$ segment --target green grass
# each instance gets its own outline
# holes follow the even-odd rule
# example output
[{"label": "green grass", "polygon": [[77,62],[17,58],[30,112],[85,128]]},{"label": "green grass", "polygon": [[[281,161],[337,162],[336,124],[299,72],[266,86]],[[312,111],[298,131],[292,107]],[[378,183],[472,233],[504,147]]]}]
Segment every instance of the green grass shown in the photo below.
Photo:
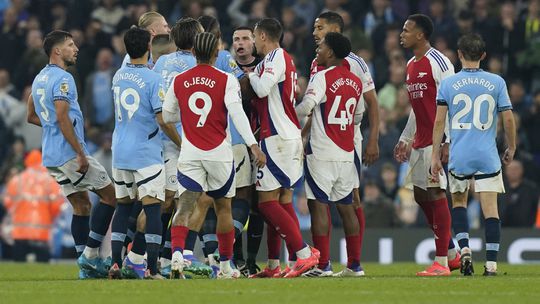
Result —
[{"label": "green grass", "polygon": [[[363,278],[341,279],[337,278],[305,279],[273,279],[222,281],[202,279],[175,281],[127,281],[92,280],[82,281],[76,280],[77,269],[75,265],[45,265],[0,263],[0,303],[104,303],[172,303],[176,304],[207,303],[248,303],[252,304],[265,303],[321,303],[330,304],[353,303],[508,303],[540,303],[540,265],[524,266],[499,265],[499,276],[486,278],[479,275],[466,278],[454,273],[450,278],[417,278],[413,274],[424,267],[413,264],[395,264],[387,267],[375,264],[364,264],[367,276]],[[479,262],[476,271],[481,274],[482,266]]]}]

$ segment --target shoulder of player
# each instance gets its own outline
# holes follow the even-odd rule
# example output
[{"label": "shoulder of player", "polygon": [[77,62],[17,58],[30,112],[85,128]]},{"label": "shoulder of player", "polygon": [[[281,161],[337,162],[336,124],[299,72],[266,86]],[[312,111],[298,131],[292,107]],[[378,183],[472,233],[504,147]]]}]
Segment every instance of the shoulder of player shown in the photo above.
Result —
[{"label": "shoulder of player", "polygon": [[276,61],[276,59],[284,58],[285,56],[289,56],[287,52],[282,48],[276,48],[267,54],[264,59],[264,62],[272,62]]},{"label": "shoulder of player", "polygon": [[431,65],[436,67],[440,69],[440,70],[444,72],[450,69],[450,67],[452,64],[448,58],[443,54],[439,51],[434,48],[431,48],[425,55],[428,59],[430,61]]},{"label": "shoulder of player", "polygon": [[369,71],[369,69],[367,65],[363,59],[355,54],[351,52],[346,58],[345,56],[345,60],[349,63],[350,66],[356,66],[364,73],[370,72]]}]

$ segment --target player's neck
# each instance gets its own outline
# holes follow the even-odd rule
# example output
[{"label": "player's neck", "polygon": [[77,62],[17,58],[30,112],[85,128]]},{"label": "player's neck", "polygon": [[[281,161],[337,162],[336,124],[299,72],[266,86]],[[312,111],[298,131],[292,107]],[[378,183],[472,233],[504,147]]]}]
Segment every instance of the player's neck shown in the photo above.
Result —
[{"label": "player's neck", "polygon": [[67,69],[67,65],[66,64],[62,59],[54,57],[51,57],[49,61],[49,64],[52,64],[57,66],[65,70]]},{"label": "player's neck", "polygon": [[414,48],[413,51],[414,55],[416,60],[418,60],[425,56],[425,55],[427,52],[431,47],[431,46],[428,40],[425,43]]},{"label": "player's neck", "polygon": [[337,66],[336,67],[342,66],[342,62],[343,60],[338,58],[334,58],[336,59],[329,60],[327,67]]},{"label": "player's neck", "polygon": [[132,59],[130,60],[131,64],[136,65],[146,65],[148,62],[148,58],[145,56],[144,56],[140,58]]},{"label": "player's neck", "polygon": [[274,50],[280,48],[280,46],[278,42],[272,42],[265,46],[263,51],[264,55],[265,56]]},{"label": "player's neck", "polygon": [[255,59],[255,57],[251,55],[247,55],[245,56],[238,56],[237,59],[238,63],[240,63],[242,65],[248,65],[252,63]]},{"label": "player's neck", "polygon": [[480,62],[473,61],[469,61],[463,60],[461,61],[462,65],[462,69],[479,69],[480,67]]}]

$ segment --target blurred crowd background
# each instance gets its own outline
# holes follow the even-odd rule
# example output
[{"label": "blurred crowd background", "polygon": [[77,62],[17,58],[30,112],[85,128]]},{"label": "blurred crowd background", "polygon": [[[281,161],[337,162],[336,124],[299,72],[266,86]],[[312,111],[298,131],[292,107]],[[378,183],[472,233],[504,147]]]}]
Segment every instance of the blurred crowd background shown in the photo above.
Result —
[{"label": "blurred crowd background", "polygon": [[[21,210],[10,193],[8,183],[16,177],[41,175],[40,170],[24,164],[31,150],[40,148],[41,130],[26,123],[26,103],[33,79],[48,60],[42,49],[43,36],[53,29],[70,30],[79,49],[77,64],[69,70],[77,82],[80,104],[86,118],[86,136],[90,152],[108,169],[111,165],[111,135],[114,125],[114,114],[111,79],[126,53],[123,43],[123,34],[145,12],[155,10],[165,16],[171,26],[182,16],[213,15],[219,19],[226,48],[230,46],[233,31],[236,26],[252,25],[262,17],[274,17],[282,22],[284,29],[282,45],[294,58],[298,72],[298,92],[300,101],[308,81],[310,64],[316,52],[312,34],[314,20],[320,12],[331,10],[340,13],[345,21],[345,33],[352,41],[353,51],[363,58],[369,66],[376,85],[380,110],[380,158],[374,166],[363,168],[362,195],[368,228],[405,227],[423,226],[424,222],[410,191],[401,186],[407,164],[397,164],[391,156],[411,109],[404,84],[406,63],[412,55],[400,46],[399,37],[404,20],[412,13],[423,13],[432,17],[435,27],[432,45],[449,57],[458,72],[460,66],[456,51],[457,40],[463,33],[476,32],[482,35],[487,45],[487,56],[481,67],[506,79],[518,127],[518,147],[515,161],[504,170],[506,193],[499,198],[502,227],[540,227],[538,212],[540,176],[540,0],[519,1],[471,0],[235,0],[228,1],[208,0],[62,0],[0,0],[0,143],[0,236],[2,257],[9,258],[17,249],[17,213]],[[53,235],[46,241],[54,257],[70,256],[73,241],[69,232],[71,207],[65,202],[57,206],[58,189],[51,187],[49,193],[33,200],[35,204],[48,204],[49,208],[42,208],[40,224]],[[303,189],[296,189],[295,206],[304,229],[309,228],[309,215]],[[482,223],[478,197],[471,194],[469,205],[470,226],[478,229]],[[369,123],[366,118],[361,128],[367,134]],[[504,151],[504,139],[499,134],[500,151]],[[334,226],[340,226],[339,217],[334,215]],[[31,183],[35,179],[25,178],[23,184]],[[39,187],[39,183],[29,189]]]}]

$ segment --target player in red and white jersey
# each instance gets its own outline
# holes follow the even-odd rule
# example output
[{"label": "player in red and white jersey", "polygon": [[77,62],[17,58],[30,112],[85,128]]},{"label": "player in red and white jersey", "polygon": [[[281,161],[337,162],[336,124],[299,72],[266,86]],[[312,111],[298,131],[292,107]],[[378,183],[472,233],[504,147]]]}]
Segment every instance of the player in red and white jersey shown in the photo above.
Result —
[{"label": "player in red and white jersey", "polygon": [[[416,274],[420,276],[431,276],[450,275],[450,269],[458,269],[460,265],[459,257],[451,237],[451,218],[445,192],[447,181],[443,171],[438,182],[432,181],[430,173],[430,169],[432,149],[432,134],[436,112],[436,101],[437,89],[441,80],[454,74],[454,68],[449,59],[430,45],[429,38],[433,31],[433,23],[429,17],[419,14],[408,16],[400,36],[403,47],[413,50],[414,56],[407,64],[407,76],[406,83],[412,108],[410,116],[406,126],[394,151],[395,157],[399,162],[410,161],[405,184],[413,186],[415,200],[420,205],[435,236],[436,254],[434,263],[426,270]],[[447,146],[442,156],[445,163],[447,160],[448,152]],[[409,158],[407,152],[412,141],[412,150]]]},{"label": "player in red and white jersey", "polygon": [[213,34],[205,32],[195,35],[194,50],[198,65],[176,76],[167,92],[163,106],[164,120],[168,122],[182,122],[183,139],[178,164],[178,174],[180,198],[172,221],[171,240],[173,253],[171,263],[171,277],[181,278],[184,264],[182,253],[188,231],[188,221],[197,200],[203,192],[214,198],[217,217],[217,237],[219,242],[220,264],[219,278],[237,278],[240,274],[237,270],[233,270],[230,265],[234,240],[234,230],[231,211],[231,198],[235,195],[234,177],[235,171],[228,122],[229,115],[254,156],[258,166],[264,166],[266,158],[258,146],[250,128],[249,122],[242,107],[239,83],[233,75],[221,71],[213,67],[218,51],[218,40]]},{"label": "player in red and white jersey", "polygon": [[[318,263],[318,250],[310,247],[302,240],[297,217],[292,204],[292,187],[301,180],[302,174],[302,144],[300,127],[294,107],[295,101],[296,70],[293,61],[287,52],[280,47],[279,42],[282,32],[281,24],[275,19],[265,18],[256,24],[254,31],[256,49],[264,59],[260,62],[255,71],[248,74],[251,85],[257,97],[254,103],[260,125],[260,145],[268,160],[268,165],[258,171],[256,184],[259,200],[258,208],[268,224],[268,247],[269,259],[268,266],[261,272],[251,277],[271,277],[276,276],[295,277],[300,275],[314,266]],[[286,270],[282,272],[280,267],[279,256],[281,241],[280,237],[284,239],[289,250],[290,262]]]},{"label": "player in red and white jersey", "polygon": [[[367,65],[362,58],[351,52],[342,60],[342,66],[347,68],[361,80],[364,92],[361,99],[362,111],[367,106],[368,117],[370,126],[369,129],[369,136],[365,153],[363,153],[362,141],[363,142],[360,124],[355,125],[355,183],[353,194],[353,202],[360,227],[359,239],[361,249],[365,225],[365,219],[358,189],[360,184],[361,170],[361,164],[371,165],[378,159],[379,155],[378,139],[379,135],[379,117],[377,96],[375,90],[375,86],[371,74]],[[318,269],[324,269],[331,270],[329,258],[330,234],[331,230],[330,211],[327,205],[319,205],[314,202],[310,203],[310,213],[318,218],[318,214],[326,212],[328,220],[324,221],[321,214],[321,219],[315,226],[313,222],[311,228],[313,238],[314,246],[321,251],[321,256]],[[316,43],[319,44],[327,33],[334,32],[341,33],[344,27],[344,23],[342,17],[336,12],[328,11],[319,15],[315,21],[313,35]],[[318,64],[314,58],[311,67],[311,78],[316,73],[326,68]],[[319,271],[315,268],[313,274]]]},{"label": "player in red and white jersey", "polygon": [[[335,203],[342,219],[345,233],[348,257],[347,268],[334,276],[364,276],[360,263],[360,229],[352,199],[356,180],[354,158],[354,150],[355,124],[359,124],[363,111],[363,104],[360,100],[363,92],[362,81],[346,67],[342,65],[344,59],[350,52],[351,48],[350,41],[340,33],[331,32],[327,34],[318,46],[316,59],[319,65],[327,68],[313,76],[302,101],[296,108],[299,120],[312,113],[311,133],[306,149],[305,176],[305,187],[308,200],[311,204],[324,205]],[[334,275],[328,262],[325,268],[316,267],[303,275],[311,277]],[[327,221],[327,215],[323,213],[312,215],[312,225],[318,226],[320,220]]]}]

